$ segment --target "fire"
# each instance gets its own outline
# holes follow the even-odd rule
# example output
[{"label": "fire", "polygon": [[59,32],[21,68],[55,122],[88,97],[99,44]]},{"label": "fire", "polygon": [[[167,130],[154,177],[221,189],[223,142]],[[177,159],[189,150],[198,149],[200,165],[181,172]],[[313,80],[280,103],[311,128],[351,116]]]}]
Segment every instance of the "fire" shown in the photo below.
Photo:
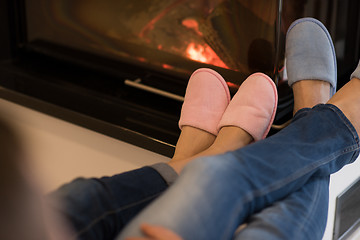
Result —
[{"label": "fire", "polygon": [[199,25],[197,21],[193,19],[185,19],[182,21],[182,25],[189,29],[190,29],[196,32],[199,36],[203,36],[204,35],[200,32],[199,27]]},{"label": "fire", "polygon": [[205,52],[205,48],[201,45],[195,45],[195,43],[190,43],[186,51],[188,55],[189,58],[193,60],[202,62],[206,63],[208,59]]},{"label": "fire", "polygon": [[229,68],[217,55],[207,44],[202,45],[193,43],[190,43],[187,48],[186,51],[188,57],[193,60],[213,65],[224,68]]}]

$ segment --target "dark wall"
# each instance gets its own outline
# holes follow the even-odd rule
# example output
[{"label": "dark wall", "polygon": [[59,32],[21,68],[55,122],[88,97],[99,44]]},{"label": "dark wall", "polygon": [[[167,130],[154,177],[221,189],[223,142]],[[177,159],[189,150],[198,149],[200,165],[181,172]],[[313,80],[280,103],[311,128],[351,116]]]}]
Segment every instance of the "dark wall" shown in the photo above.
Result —
[{"label": "dark wall", "polygon": [[0,1],[0,60],[9,59],[11,56],[11,47],[9,29],[9,16],[8,5],[8,1]]}]

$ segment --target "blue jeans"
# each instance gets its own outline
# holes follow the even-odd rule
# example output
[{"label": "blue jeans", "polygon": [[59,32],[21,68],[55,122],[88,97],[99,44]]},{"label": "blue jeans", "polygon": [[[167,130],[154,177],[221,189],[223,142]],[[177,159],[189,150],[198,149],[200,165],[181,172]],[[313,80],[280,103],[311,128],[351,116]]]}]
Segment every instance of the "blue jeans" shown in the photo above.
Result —
[{"label": "blue jeans", "polygon": [[[169,186],[162,180],[173,181],[176,177],[169,167],[164,164],[157,166],[157,173],[152,168],[146,167],[114,176],[110,178],[90,179],[79,178],[65,185],[52,194],[53,197],[60,198],[63,204],[61,211],[68,219],[75,231],[77,239],[114,239],[127,223],[154,199]],[[299,191],[292,194],[284,200],[280,201],[272,206],[249,218],[247,227],[237,235],[237,239],[262,240],[266,235],[266,239],[285,239],[289,231],[293,231],[293,236],[300,236],[305,234],[310,239],[320,239],[326,224],[328,193],[328,178],[319,178],[311,181]],[[113,187],[117,189],[118,198],[109,198],[108,193],[114,190],[103,191]],[[317,221],[308,221],[316,217]],[[301,202],[306,204],[298,204],[300,198]],[[111,203],[111,199],[117,202]]]},{"label": "blue jeans", "polygon": [[234,239],[239,240],[277,240],[281,239],[285,240],[290,239],[321,239],[325,229],[327,221],[329,190],[329,177],[314,177],[299,190],[282,200],[275,203],[271,206],[266,208],[258,213],[249,217],[246,228],[235,235]]},{"label": "blue jeans", "polygon": [[[359,153],[359,138],[353,126],[345,116],[335,105],[319,105],[311,109],[303,109],[297,113],[293,122],[285,129],[273,136],[238,150],[221,155],[201,158],[194,161],[185,168],[182,174],[171,188],[155,201],[129,224],[118,238],[123,239],[128,236],[142,236],[138,226],[144,222],[163,226],[169,228],[185,239],[232,239],[237,227],[258,214],[272,215],[271,211],[266,212],[266,208],[275,209],[275,214],[290,221],[275,224],[277,228],[282,228],[283,239],[299,239],[299,235],[293,235],[295,226],[291,224],[291,219],[294,223],[303,213],[296,208],[286,205],[286,201],[302,206],[307,206],[311,203],[313,198],[327,201],[327,186],[329,175],[339,170],[345,165],[355,161]],[[324,207],[318,211],[308,212],[312,215],[300,217],[301,223],[306,231],[319,224],[318,219],[324,219]],[[271,229],[257,232],[257,239],[268,239],[266,234],[271,233]],[[302,232],[300,238],[306,239],[315,237]],[[244,236],[248,230],[246,229],[236,237]],[[313,196],[320,190],[320,197]],[[309,206],[314,209],[317,207]],[[282,207],[285,202],[285,208]]]},{"label": "blue jeans", "polygon": [[168,186],[167,180],[152,167],[143,167],[143,168],[109,177],[87,179],[83,178],[79,178],[63,186],[49,195],[49,198],[54,198],[60,201],[60,206],[55,206],[59,212],[63,214],[76,234],[76,239],[93,240],[97,240],[114,239],[126,224],[147,205],[161,194]]}]

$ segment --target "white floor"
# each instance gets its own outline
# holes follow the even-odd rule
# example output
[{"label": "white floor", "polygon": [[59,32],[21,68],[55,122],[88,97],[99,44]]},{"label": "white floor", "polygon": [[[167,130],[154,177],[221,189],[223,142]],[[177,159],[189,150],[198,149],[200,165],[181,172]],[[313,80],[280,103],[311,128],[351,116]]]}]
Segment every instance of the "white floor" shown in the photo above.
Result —
[{"label": "white floor", "polygon": [[24,139],[32,169],[30,169],[38,178],[45,192],[52,190],[64,183],[68,182],[77,177],[97,177],[114,174],[162,161],[168,161],[166,157],[106,136],[98,133],[38,112],[2,99],[0,99],[0,112],[4,117],[16,127]]},{"label": "white floor", "polygon": [[[26,144],[31,165],[30,169],[39,180],[44,191],[45,192],[55,189],[62,184],[68,182],[77,177],[97,177],[114,174],[162,161],[168,161],[168,158],[160,155],[83,128],[24,107],[2,99],[0,99],[0,113],[2,113],[4,118],[9,120],[20,132]],[[346,167],[331,177],[330,192],[330,199],[328,225],[324,237],[325,240],[330,240],[332,237],[336,197],[353,182],[360,176],[360,161]]]}]

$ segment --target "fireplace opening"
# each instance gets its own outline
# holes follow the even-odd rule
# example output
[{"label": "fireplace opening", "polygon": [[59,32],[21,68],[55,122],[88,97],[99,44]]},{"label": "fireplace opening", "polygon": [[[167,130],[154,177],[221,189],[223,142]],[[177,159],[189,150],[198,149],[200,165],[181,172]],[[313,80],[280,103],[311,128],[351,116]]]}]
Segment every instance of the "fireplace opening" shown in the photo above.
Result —
[{"label": "fireplace opening", "polygon": [[101,1],[89,0],[85,1],[57,0],[26,0],[26,6],[28,42],[44,41],[74,48],[114,59],[125,59],[146,67],[185,75],[189,75],[197,66],[208,66],[227,73],[232,72],[230,82],[240,85],[246,76],[256,71],[261,71],[273,76],[276,34],[276,21],[278,1],[274,0],[239,1],[209,0],[194,1],[186,0],[179,0],[165,1],[159,0],[149,1],[141,0],[134,2],[122,0],[111,0]]}]

